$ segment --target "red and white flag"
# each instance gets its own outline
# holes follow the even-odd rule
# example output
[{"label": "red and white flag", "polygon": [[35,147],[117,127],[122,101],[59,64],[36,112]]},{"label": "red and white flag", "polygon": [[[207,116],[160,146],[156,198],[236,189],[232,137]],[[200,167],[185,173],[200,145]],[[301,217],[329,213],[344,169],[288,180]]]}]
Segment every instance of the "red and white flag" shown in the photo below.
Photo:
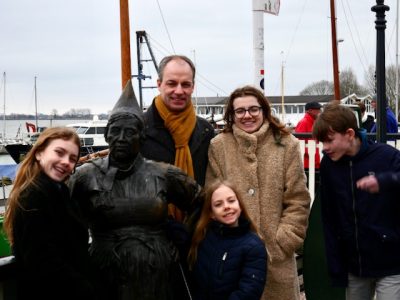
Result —
[{"label": "red and white flag", "polygon": [[255,10],[260,10],[270,14],[277,15],[279,14],[280,4],[280,0],[255,0]]}]

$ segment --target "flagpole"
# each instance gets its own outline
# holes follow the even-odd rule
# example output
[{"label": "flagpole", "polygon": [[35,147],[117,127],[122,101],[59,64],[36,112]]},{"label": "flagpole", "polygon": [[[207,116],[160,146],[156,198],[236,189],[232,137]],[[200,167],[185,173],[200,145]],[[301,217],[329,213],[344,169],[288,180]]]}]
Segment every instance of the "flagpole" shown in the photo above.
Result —
[{"label": "flagpole", "polygon": [[254,71],[254,85],[259,88],[265,91],[264,74],[264,21],[263,16],[264,12],[269,13],[274,15],[278,15],[280,7],[280,0],[252,0],[253,24],[253,49]]},{"label": "flagpole", "polygon": [[264,10],[260,10],[260,0],[252,0],[253,22],[253,48],[254,70],[254,86],[255,86],[264,90],[264,26],[263,22],[264,22],[263,18]]}]

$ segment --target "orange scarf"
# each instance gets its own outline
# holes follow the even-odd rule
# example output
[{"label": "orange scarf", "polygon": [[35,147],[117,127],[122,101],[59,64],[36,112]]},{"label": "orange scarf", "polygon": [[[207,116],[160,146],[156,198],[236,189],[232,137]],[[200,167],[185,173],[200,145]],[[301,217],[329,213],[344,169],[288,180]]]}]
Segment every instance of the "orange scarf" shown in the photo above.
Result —
[{"label": "orange scarf", "polygon": [[[196,124],[196,118],[195,111],[192,104],[188,105],[185,110],[178,113],[171,112],[165,105],[160,95],[155,98],[155,105],[161,117],[164,121],[164,125],[169,131],[175,143],[175,148],[176,152],[174,164],[182,170],[188,175],[194,178],[193,164],[189,146],[189,141]],[[171,205],[169,207],[169,213],[173,215],[178,220],[182,221],[184,215],[175,207]]]}]

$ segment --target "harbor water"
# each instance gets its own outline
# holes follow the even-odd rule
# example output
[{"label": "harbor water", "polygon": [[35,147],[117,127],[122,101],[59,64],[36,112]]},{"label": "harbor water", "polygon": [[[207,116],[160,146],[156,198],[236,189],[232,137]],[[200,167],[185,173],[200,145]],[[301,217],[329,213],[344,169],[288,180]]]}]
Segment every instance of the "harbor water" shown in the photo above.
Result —
[{"label": "harbor water", "polygon": [[11,157],[11,156],[6,153],[2,154],[0,154],[0,166],[3,165],[11,165],[16,164],[14,160]]}]

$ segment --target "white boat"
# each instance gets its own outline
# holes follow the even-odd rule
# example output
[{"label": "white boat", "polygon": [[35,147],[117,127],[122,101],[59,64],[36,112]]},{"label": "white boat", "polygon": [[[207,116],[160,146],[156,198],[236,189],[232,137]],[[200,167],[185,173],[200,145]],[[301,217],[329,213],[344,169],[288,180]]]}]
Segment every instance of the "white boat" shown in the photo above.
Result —
[{"label": "white boat", "polygon": [[74,128],[80,138],[81,144],[81,156],[93,153],[108,148],[108,144],[106,143],[104,135],[107,123],[107,120],[99,120],[98,116],[94,116],[92,121],[84,122],[80,122],[66,125],[67,127]]},{"label": "white boat", "polygon": [[[107,120],[98,120],[98,116],[94,116],[92,121],[86,121],[74,123],[65,126],[75,129],[80,139],[81,145],[80,153],[81,157],[86,155],[95,153],[108,148],[108,145],[105,140],[104,134],[107,123]],[[41,132],[34,132],[29,134],[29,138],[24,140],[23,142],[8,144],[5,146],[7,151],[14,161],[18,163],[24,158],[26,154],[31,148],[34,143],[37,139]]]}]

